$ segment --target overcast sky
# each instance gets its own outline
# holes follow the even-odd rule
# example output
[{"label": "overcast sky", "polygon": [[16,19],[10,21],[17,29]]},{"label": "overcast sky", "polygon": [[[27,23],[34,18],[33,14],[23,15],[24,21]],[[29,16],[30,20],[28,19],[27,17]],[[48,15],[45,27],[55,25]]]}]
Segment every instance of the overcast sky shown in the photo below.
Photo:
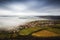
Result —
[{"label": "overcast sky", "polygon": [[38,16],[45,15],[59,15],[60,17],[60,0],[0,0],[0,15],[40,15]]}]

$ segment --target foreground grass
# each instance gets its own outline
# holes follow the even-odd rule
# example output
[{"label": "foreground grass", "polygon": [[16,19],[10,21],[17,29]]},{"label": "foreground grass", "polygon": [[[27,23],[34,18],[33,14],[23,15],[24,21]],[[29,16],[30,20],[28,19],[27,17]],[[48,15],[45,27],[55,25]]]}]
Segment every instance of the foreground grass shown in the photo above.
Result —
[{"label": "foreground grass", "polygon": [[16,35],[16,33],[12,34],[8,34],[7,32],[5,33],[0,33],[0,38],[3,38],[1,39],[6,38],[11,38],[9,37],[14,38],[21,35],[23,36],[27,36],[31,34],[33,36],[34,36],[38,37],[36,36],[41,37],[49,37],[56,36],[60,36],[60,29],[58,28],[46,27],[30,27],[32,28],[28,28],[20,30]]}]

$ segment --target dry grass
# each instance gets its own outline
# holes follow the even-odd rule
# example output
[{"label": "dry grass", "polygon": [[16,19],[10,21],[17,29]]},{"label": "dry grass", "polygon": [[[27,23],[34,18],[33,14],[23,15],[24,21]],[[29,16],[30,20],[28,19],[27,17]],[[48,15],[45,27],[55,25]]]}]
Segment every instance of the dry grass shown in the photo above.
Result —
[{"label": "dry grass", "polygon": [[32,36],[43,37],[54,37],[59,35],[60,37],[60,35],[53,32],[47,31],[48,30],[43,30],[32,34]]}]

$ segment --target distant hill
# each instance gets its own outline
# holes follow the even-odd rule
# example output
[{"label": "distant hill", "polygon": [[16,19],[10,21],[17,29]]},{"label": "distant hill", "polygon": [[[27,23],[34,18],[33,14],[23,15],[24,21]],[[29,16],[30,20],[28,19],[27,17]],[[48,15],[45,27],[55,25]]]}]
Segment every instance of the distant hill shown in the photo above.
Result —
[{"label": "distant hill", "polygon": [[37,16],[37,17],[49,19],[56,20],[60,20],[60,16]]}]

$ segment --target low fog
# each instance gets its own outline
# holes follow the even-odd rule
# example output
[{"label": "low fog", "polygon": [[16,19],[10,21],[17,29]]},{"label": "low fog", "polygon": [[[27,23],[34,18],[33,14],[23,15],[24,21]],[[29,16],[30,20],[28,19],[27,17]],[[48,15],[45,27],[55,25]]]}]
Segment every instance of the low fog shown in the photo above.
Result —
[{"label": "low fog", "polygon": [[28,22],[39,20],[44,20],[46,19],[35,17],[0,17],[0,30],[9,30],[18,29],[19,24],[20,25],[24,25]]}]

